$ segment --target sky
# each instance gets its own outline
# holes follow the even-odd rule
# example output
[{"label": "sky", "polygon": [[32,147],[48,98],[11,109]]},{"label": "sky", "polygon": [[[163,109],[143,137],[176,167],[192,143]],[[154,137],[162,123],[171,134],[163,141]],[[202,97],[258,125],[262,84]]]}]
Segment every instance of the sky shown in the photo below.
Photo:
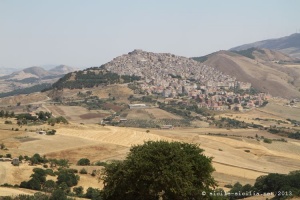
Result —
[{"label": "sky", "polygon": [[102,65],[116,57],[138,49],[158,53],[170,53],[187,57],[202,56],[216,51],[229,49],[236,46],[261,40],[286,36],[300,31],[300,0],[251,0],[246,1],[236,0],[150,0],[50,0],[46,1],[36,0],[0,0],[0,67],[15,68],[21,68],[33,66],[52,65],[58,65],[63,64],[75,67],[83,68]]}]

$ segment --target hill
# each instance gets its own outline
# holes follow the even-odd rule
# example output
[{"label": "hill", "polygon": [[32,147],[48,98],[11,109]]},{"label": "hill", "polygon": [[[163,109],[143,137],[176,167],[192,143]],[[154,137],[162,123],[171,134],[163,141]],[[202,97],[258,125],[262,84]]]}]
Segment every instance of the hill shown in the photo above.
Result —
[{"label": "hill", "polygon": [[269,93],[274,96],[278,96],[286,98],[300,97],[299,87],[300,89],[300,66],[295,63],[295,59],[288,56],[280,52],[266,49],[249,48],[251,49],[236,51],[220,51],[206,56],[193,58],[193,59],[201,61],[205,64],[223,72],[225,74],[236,77],[239,80],[245,82],[250,82],[254,88],[262,92]]},{"label": "hill", "polygon": [[[0,76],[0,88],[2,92],[1,96],[7,96],[11,94],[26,94],[30,91],[35,91],[33,92],[40,91],[35,89],[41,88],[45,88],[44,86],[48,87],[51,83],[52,84],[65,74],[76,70],[74,68],[63,65],[61,65],[46,71],[44,68],[35,66],[23,69],[4,76]],[[24,92],[23,90],[28,88],[35,88],[34,90],[30,89]],[[7,70],[1,71],[8,72]]]},{"label": "hill", "polygon": [[49,70],[49,72],[51,72],[55,74],[65,74],[75,71],[75,68],[68,66],[64,65],[60,65],[58,66],[57,66]]},{"label": "hill", "polygon": [[273,50],[277,50],[283,53],[287,54],[292,57],[300,59],[300,33],[296,33],[289,36],[284,37],[275,39],[272,39],[260,41],[235,47],[229,50],[241,51],[239,50],[244,50],[248,49],[252,47],[259,48],[265,48]]},{"label": "hill", "polygon": [[203,83],[208,81],[219,82],[233,81],[235,79],[215,69],[197,62],[193,59],[166,53],[157,53],[147,52],[140,50],[135,50],[124,55],[115,58],[111,61],[99,67],[95,67],[67,74],[52,86],[55,88],[73,88],[92,87],[105,84],[122,83],[128,83],[137,80],[143,79],[146,83],[157,82],[157,84],[167,84],[167,79],[172,79],[176,78],[182,85],[185,79],[191,80],[195,80]]},{"label": "hill", "polygon": [[28,74],[31,74],[37,76],[39,78],[46,77],[44,76],[49,76],[51,73],[41,67],[37,67],[36,66],[28,68],[27,68],[23,70],[22,71]]}]

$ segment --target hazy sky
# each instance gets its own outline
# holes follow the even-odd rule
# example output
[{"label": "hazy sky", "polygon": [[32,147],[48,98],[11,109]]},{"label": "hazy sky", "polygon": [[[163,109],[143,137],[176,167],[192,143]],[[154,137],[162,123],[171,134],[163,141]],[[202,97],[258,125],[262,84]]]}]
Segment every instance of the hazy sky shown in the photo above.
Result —
[{"label": "hazy sky", "polygon": [[189,57],[204,55],[222,49],[228,49],[235,46],[260,40],[285,36],[300,31],[300,1],[296,0],[213,0],[126,0],[50,0],[46,1],[36,0],[0,0],[0,67],[26,67],[49,64],[64,64],[77,67],[83,67],[100,66],[115,57],[129,52],[135,49],[141,49],[153,52],[166,52]]}]

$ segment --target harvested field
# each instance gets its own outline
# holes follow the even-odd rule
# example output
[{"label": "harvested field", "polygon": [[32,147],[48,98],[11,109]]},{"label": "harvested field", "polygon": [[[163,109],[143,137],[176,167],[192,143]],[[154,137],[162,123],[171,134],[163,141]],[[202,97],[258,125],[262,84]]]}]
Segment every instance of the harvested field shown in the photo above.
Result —
[{"label": "harvested field", "polygon": [[89,125],[91,126],[86,126],[86,128],[82,128],[81,130],[76,130],[68,128],[64,128],[57,130],[57,134],[65,136],[70,136],[77,137],[85,139],[89,139],[89,140],[113,144],[129,147],[132,145],[137,144],[141,144],[145,141],[150,140],[160,140],[164,139],[167,140],[167,138],[153,134],[149,133],[146,133],[146,130],[133,130],[129,128],[125,128],[109,126],[110,127],[106,126],[105,127],[94,125]]},{"label": "harvested field", "polygon": [[[153,140],[181,141],[198,144],[203,148],[206,156],[214,157],[213,164],[216,170],[214,176],[221,186],[234,183],[238,181],[244,184],[249,183],[253,184],[257,177],[271,172],[276,173],[287,173],[300,168],[300,142],[296,140],[287,139],[288,143],[282,142],[275,142],[268,144],[247,137],[255,137],[256,134],[269,138],[273,138],[277,136],[267,132],[254,129],[233,129],[229,130],[216,128],[176,128],[171,130],[151,129],[147,134],[146,129],[132,128],[126,128],[110,126],[101,126],[93,124],[80,125],[71,123],[67,125],[54,125],[57,132],[54,136],[39,135],[34,132],[14,131],[9,130],[1,131],[0,138],[0,142],[7,144],[9,150],[0,154],[10,153],[14,156],[23,155],[32,155],[36,153],[52,158],[68,159],[71,163],[75,163],[81,158],[88,158],[93,162],[120,159],[124,159],[132,145],[143,144],[144,141]],[[30,167],[14,167],[9,163],[0,163],[0,167],[2,174],[1,181],[9,183],[19,183],[24,180],[27,180],[32,170]],[[90,186],[95,187],[98,181],[89,175],[84,175],[80,184],[86,188]],[[224,136],[208,135],[208,133],[235,135],[237,136]],[[2,128],[10,126],[0,123]],[[52,127],[44,125],[46,129]]]},{"label": "harvested field", "polygon": [[43,102],[49,99],[46,95],[45,93],[31,93],[33,94],[23,95],[12,96],[10,97],[0,98],[0,104],[1,106],[5,105],[9,106],[10,105],[16,106],[15,105],[20,102],[23,106],[23,104],[27,104]]},{"label": "harvested field", "polygon": [[0,187],[0,192],[1,196],[13,196],[22,195],[20,194],[25,195],[34,195],[32,194],[36,193],[36,191],[24,189],[16,188],[12,188]]},{"label": "harvested field", "polygon": [[109,111],[93,110],[91,110],[91,111],[83,107],[77,106],[64,106],[48,105],[43,106],[49,111],[53,113],[54,116],[63,116],[68,120],[72,122],[81,123],[98,123],[100,122],[102,118],[104,118],[109,115]]},{"label": "harvested field", "polygon": [[[258,176],[269,173],[289,173],[300,168],[300,148],[296,145],[294,143],[300,144],[300,141],[288,140],[288,143],[278,142],[273,142],[272,144],[268,144],[251,139],[243,138],[237,141],[237,139],[226,137],[203,135],[203,132],[217,132],[217,129],[201,128],[199,129],[185,129],[163,130],[151,130],[152,133],[182,141],[200,144],[200,148],[205,150],[205,155],[214,157],[213,164],[216,169],[215,173],[217,180],[222,182],[231,183],[228,177],[234,177],[234,179],[249,183],[253,183]],[[221,132],[228,132],[233,130],[218,130]],[[242,133],[247,130],[238,130]],[[249,153],[244,151],[249,149]],[[259,134],[263,135],[263,131]],[[222,175],[222,174],[224,174],[224,180]]]},{"label": "harvested field", "polygon": [[[88,146],[75,148],[71,148],[66,150],[58,151],[46,154],[47,157],[60,159],[61,158],[68,158],[68,160],[72,163],[76,164],[79,159],[84,158],[89,158],[92,163],[98,161],[110,160],[114,159],[116,160],[125,158],[130,148],[122,146],[106,143],[98,143],[100,144]],[[90,153],[93,152],[93,154]]]},{"label": "harvested field", "polygon": [[271,101],[271,102],[266,105],[266,106],[262,108],[258,108],[257,110],[263,113],[267,114],[272,115],[275,117],[283,118],[284,119],[288,119],[288,118],[300,121],[300,107],[292,107],[286,106],[281,102]]},{"label": "harvested field", "polygon": [[171,125],[175,127],[189,127],[191,122],[185,119],[147,119],[149,120],[141,119],[130,119],[126,121],[121,123],[120,126],[130,127],[149,128],[158,128],[164,125]]}]

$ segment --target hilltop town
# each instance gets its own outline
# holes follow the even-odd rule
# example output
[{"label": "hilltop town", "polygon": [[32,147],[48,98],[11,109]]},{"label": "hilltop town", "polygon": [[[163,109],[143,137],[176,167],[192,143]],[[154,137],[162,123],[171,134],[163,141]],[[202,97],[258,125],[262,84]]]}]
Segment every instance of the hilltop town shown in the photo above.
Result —
[{"label": "hilltop town", "polygon": [[251,83],[237,81],[236,78],[226,75],[212,67],[206,65],[191,59],[166,53],[153,53],[140,50],[135,50],[127,54],[115,58],[103,66],[107,70],[120,75],[140,76],[141,80],[136,82],[133,88],[138,88],[135,93],[150,95],[159,95],[168,99],[165,101],[172,101],[172,99],[179,99],[183,97],[188,97],[198,102],[198,107],[207,108],[213,110],[223,110],[232,109],[240,111],[245,108],[250,109],[256,106],[262,106],[270,96],[264,93],[258,93],[251,87]]}]

